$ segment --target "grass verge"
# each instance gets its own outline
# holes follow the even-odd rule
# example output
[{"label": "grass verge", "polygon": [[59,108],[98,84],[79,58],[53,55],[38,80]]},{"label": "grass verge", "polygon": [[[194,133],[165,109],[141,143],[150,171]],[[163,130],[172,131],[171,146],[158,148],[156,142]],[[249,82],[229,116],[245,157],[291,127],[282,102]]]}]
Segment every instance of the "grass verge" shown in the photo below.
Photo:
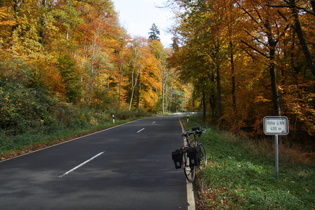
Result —
[{"label": "grass verge", "polygon": [[2,140],[0,146],[0,161],[8,159],[40,149],[56,144],[70,140],[74,138],[86,135],[95,132],[134,120],[137,118],[126,120],[118,120],[114,123],[112,122],[108,122],[92,126],[92,125],[88,126],[73,128],[68,128],[56,129],[49,131],[49,133],[37,129],[35,130],[30,130],[23,134],[9,137],[0,133],[0,137]]},{"label": "grass verge", "polygon": [[[286,154],[286,150],[281,150],[279,155],[280,159],[279,167],[280,173],[278,181],[275,178],[275,171],[273,154],[272,142],[266,145],[266,141],[253,143],[253,140],[243,139],[232,134],[218,131],[208,128],[206,133],[201,138],[201,142],[206,145],[207,153],[209,158],[207,167],[198,172],[197,177],[196,184],[198,191],[198,199],[197,203],[198,209],[299,209],[315,209],[315,174],[314,165],[305,165],[299,161],[292,161],[288,159],[281,159]],[[189,123],[184,123],[187,129],[197,124],[192,121]],[[266,147],[271,147],[271,151],[267,152]]]}]

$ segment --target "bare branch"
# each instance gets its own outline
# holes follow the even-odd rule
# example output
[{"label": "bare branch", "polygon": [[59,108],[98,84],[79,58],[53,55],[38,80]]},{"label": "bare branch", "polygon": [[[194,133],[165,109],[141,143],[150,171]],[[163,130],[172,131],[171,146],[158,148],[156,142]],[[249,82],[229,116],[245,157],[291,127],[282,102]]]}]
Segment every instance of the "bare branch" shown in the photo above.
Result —
[{"label": "bare branch", "polygon": [[246,33],[256,41],[261,44],[265,46],[266,47],[267,47],[266,43],[263,42],[256,37],[250,34],[251,33],[246,30],[245,31]]},{"label": "bare branch", "polygon": [[255,51],[267,58],[269,58],[269,56],[268,56],[264,53],[252,46],[245,42],[246,41],[241,40],[241,42]]},{"label": "bare branch", "polygon": [[[315,16],[315,11],[313,12],[301,7],[294,5],[293,6],[290,2],[284,1],[289,5],[275,5],[267,4],[265,5],[269,7],[280,8],[296,8],[305,12],[314,16]],[[315,9],[315,1],[311,1],[313,8],[314,11]]]}]

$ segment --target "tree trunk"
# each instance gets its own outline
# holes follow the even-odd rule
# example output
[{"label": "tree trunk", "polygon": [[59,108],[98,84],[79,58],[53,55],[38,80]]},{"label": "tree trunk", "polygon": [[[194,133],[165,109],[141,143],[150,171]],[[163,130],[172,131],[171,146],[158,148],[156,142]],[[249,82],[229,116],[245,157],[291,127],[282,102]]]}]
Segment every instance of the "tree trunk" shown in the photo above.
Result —
[{"label": "tree trunk", "polygon": [[165,84],[163,81],[162,88],[162,112],[164,115],[165,111],[165,107],[164,109],[165,105]]},{"label": "tree trunk", "polygon": [[[46,27],[46,16],[47,15],[43,14],[40,21],[41,27],[39,34],[41,39],[38,41],[43,45],[45,43]],[[47,6],[47,2],[46,0],[42,0],[42,5],[45,9]]]},{"label": "tree trunk", "polygon": [[206,97],[205,88],[203,88],[202,93],[202,97],[203,111],[203,122],[207,121],[206,120]]},{"label": "tree trunk", "polygon": [[123,66],[121,62],[119,64],[119,78],[120,76],[119,83],[118,98],[118,109],[122,108],[121,107],[121,98],[122,90],[123,74]]},{"label": "tree trunk", "polygon": [[[312,56],[308,47],[305,39],[304,36],[299,19],[298,12],[297,8],[296,7],[295,0],[290,0],[290,4],[292,5],[292,11],[294,19],[294,28],[296,32],[299,39],[300,44],[306,59],[308,66],[310,69],[313,75],[314,77],[315,75],[315,67],[314,62]],[[315,4],[313,0],[312,5]],[[313,9],[314,11],[314,6]]]},{"label": "tree trunk", "polygon": [[14,14],[15,22],[13,26],[12,27],[12,35],[13,33],[13,32],[18,26],[19,25],[18,20],[20,18],[18,18],[20,11],[23,1],[24,0],[14,0],[14,6],[13,4]]},{"label": "tree trunk", "polygon": [[269,63],[270,61],[269,68],[271,80],[272,92],[272,98],[274,109],[274,115],[279,116],[281,115],[281,110],[280,106],[278,90],[277,85],[277,80],[275,68],[275,48],[278,43],[278,41],[273,38],[272,33],[271,26],[269,20],[266,20],[265,24],[268,41],[269,47]]},{"label": "tree trunk", "polygon": [[39,34],[40,32],[40,39],[39,41],[42,45],[45,44],[46,27],[46,17],[47,16],[43,15],[40,22],[41,24],[41,28]]},{"label": "tree trunk", "polygon": [[[215,92],[214,88],[211,87],[210,91],[210,95],[209,100],[211,111],[212,119],[212,123],[215,124],[216,120],[216,101]],[[209,74],[210,80],[210,84],[215,84],[215,78],[214,73],[212,70],[210,76]]]},{"label": "tree trunk", "polygon": [[165,65],[163,65],[162,76],[162,111],[163,115],[165,112],[166,98],[166,93],[165,95],[166,91],[168,78],[168,72],[167,72],[168,70]]},{"label": "tree trunk", "polygon": [[141,96],[141,86],[142,88],[141,80],[141,76],[139,73],[138,80],[138,87],[137,96],[138,94],[137,103],[137,109],[139,112],[140,108]]},{"label": "tree trunk", "polygon": [[231,77],[232,83],[232,104],[233,110],[236,114],[237,105],[236,107],[236,87],[235,70],[234,59],[233,44],[231,40],[230,42],[230,59],[231,69],[232,79]]},{"label": "tree trunk", "polygon": [[131,109],[134,97],[135,92],[135,88],[137,84],[138,80],[138,75],[140,74],[136,74],[135,71],[135,67],[133,67],[132,77],[132,81],[131,83],[132,87],[132,91],[129,105],[129,112]]},{"label": "tree trunk", "polygon": [[275,54],[275,50],[276,49],[272,48],[270,50],[270,65],[269,67],[271,79],[272,91],[272,95],[273,95],[272,99],[274,107],[274,113],[276,116],[280,116],[281,114],[281,110],[280,106],[279,97],[277,86],[277,82],[276,75],[274,59]]},{"label": "tree trunk", "polygon": [[212,123],[215,124],[215,117],[216,119],[215,112],[215,105],[216,107],[215,102],[215,95],[213,94],[212,93],[209,99],[211,110],[212,119]]},{"label": "tree trunk", "polygon": [[216,67],[217,78],[216,76],[217,82],[217,100],[218,114],[218,118],[221,118],[222,114],[222,100],[221,85],[220,69],[220,67],[218,64]]},{"label": "tree trunk", "polygon": [[315,0],[311,0],[311,3],[314,14],[315,12]]}]

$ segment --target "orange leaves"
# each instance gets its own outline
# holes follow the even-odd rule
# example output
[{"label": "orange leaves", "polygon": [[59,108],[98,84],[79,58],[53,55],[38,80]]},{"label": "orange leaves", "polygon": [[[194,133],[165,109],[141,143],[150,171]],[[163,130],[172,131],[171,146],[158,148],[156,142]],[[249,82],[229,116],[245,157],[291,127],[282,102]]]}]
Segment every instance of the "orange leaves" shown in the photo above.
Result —
[{"label": "orange leaves", "polygon": [[[314,74],[310,64],[313,58],[308,58],[305,47],[310,46],[314,37],[314,28],[305,26],[314,25],[314,16],[307,12],[311,8],[308,1],[291,1],[298,5],[294,8],[281,0],[270,1],[266,0],[220,1],[207,0],[203,1],[173,1],[179,5],[181,13],[178,17],[178,25],[175,30],[177,48],[171,59],[172,66],[177,68],[185,82],[191,82],[194,86],[193,100],[196,104],[200,101],[203,105],[203,111],[211,113],[210,117],[213,122],[218,122],[223,126],[237,132],[243,130],[253,130],[252,134],[261,134],[261,120],[264,116],[278,114],[286,115],[295,126],[294,130],[304,134],[310,139],[314,136],[315,113]],[[301,23],[301,31],[297,33],[297,23]],[[310,42],[301,45],[303,37]],[[315,53],[314,49],[310,48],[311,54]]]},{"label": "orange leaves", "polygon": [[161,60],[156,57],[157,53],[157,49],[153,46],[149,46],[147,40],[140,37],[136,37],[133,41],[128,47],[127,60],[129,64],[129,67],[126,73],[129,78],[129,84],[127,85],[129,90],[128,93],[130,98],[129,104],[130,102],[129,110],[133,107],[139,108],[143,108],[151,110],[155,110],[158,101],[161,94],[162,83],[161,74],[162,69]]},{"label": "orange leaves", "polygon": [[12,14],[11,14],[7,12],[7,8],[5,7],[0,7],[0,26],[12,26],[16,23],[15,22],[12,17]]},{"label": "orange leaves", "polygon": [[[2,1],[0,9],[0,45],[3,51],[22,60],[32,69],[28,73],[32,72],[36,78],[36,86],[42,86],[48,89],[62,100],[73,103],[83,103],[80,105],[90,105],[98,107],[114,106],[110,108],[125,107],[127,103],[133,106],[131,108],[156,110],[158,102],[161,97],[162,87],[162,69],[166,70],[166,57],[163,46],[160,42],[153,41],[149,44],[145,38],[131,38],[119,24],[118,16],[111,0],[92,0],[86,1],[70,0],[68,1],[45,1],[41,2],[27,1],[19,1],[17,6],[11,1]],[[15,69],[10,69],[4,73],[16,77]],[[63,58],[63,63],[68,65],[61,66],[59,58]],[[75,73],[75,78],[68,74],[70,72]]]},{"label": "orange leaves", "polygon": [[254,101],[256,103],[263,102],[261,103],[270,102],[272,101],[269,99],[267,99],[262,96],[257,96]]}]

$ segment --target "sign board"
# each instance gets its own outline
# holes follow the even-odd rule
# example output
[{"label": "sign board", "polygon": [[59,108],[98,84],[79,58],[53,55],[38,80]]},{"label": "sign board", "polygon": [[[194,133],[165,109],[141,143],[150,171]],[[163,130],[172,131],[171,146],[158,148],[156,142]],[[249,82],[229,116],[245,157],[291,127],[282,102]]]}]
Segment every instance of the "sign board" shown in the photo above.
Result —
[{"label": "sign board", "polygon": [[283,116],[265,116],[263,120],[263,129],[265,134],[268,135],[287,135],[289,132],[289,127],[288,118]]},{"label": "sign board", "polygon": [[276,175],[276,179],[280,178],[279,177],[279,166],[278,147],[278,135],[287,135],[289,132],[289,124],[288,119],[287,117],[279,116],[265,116],[263,120],[263,129],[265,134],[268,135],[274,135],[275,137],[275,161]]}]

